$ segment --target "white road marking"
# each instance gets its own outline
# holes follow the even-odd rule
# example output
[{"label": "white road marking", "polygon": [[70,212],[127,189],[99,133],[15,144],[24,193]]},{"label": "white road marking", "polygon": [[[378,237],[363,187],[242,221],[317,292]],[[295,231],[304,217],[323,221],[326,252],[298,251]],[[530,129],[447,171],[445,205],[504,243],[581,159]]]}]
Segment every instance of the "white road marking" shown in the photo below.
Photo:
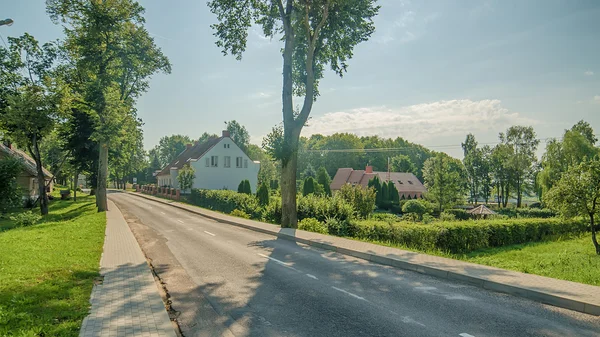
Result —
[{"label": "white road marking", "polygon": [[163,215],[165,215],[165,213],[161,211],[160,213]]},{"label": "white road marking", "polygon": [[462,333],[460,334],[459,335],[459,336],[464,337],[476,337],[474,336],[466,333]]},{"label": "white road marking", "polygon": [[409,316],[404,316],[402,317],[401,318],[402,322],[406,324],[416,324],[421,326],[426,327],[425,325],[421,323],[416,321]]},{"label": "white road marking", "polygon": [[183,224],[184,222],[183,221],[178,219],[177,221]]},{"label": "white road marking", "polygon": [[298,270],[291,266],[289,263],[276,259],[263,254],[259,254],[261,253],[257,254],[262,257],[266,258],[284,266],[288,268],[293,270],[298,271]]},{"label": "white road marking", "polygon": [[216,235],[207,231],[204,231],[204,233],[205,233],[212,236],[216,236]]},{"label": "white road marking", "polygon": [[334,286],[331,287],[336,290],[341,292],[358,299],[366,301],[365,298],[359,296],[355,294],[349,292],[345,290],[338,288]]},{"label": "white road marking", "polygon": [[319,279],[315,276],[311,274],[306,274],[306,276],[313,279],[317,280]]}]

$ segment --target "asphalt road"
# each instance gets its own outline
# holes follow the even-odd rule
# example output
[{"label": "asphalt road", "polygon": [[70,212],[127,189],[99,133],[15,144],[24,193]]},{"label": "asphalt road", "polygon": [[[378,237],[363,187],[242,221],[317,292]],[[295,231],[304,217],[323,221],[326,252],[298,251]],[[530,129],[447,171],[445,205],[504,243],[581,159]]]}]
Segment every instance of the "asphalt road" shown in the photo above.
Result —
[{"label": "asphalt road", "polygon": [[109,196],[124,213],[144,251],[172,294],[172,308],[181,312],[179,321],[185,336],[458,336],[466,337],[503,336],[578,336],[600,336],[600,319],[595,317],[481,289],[461,283],[437,279],[426,275],[375,264],[214,221],[159,203],[121,193],[114,193]]}]

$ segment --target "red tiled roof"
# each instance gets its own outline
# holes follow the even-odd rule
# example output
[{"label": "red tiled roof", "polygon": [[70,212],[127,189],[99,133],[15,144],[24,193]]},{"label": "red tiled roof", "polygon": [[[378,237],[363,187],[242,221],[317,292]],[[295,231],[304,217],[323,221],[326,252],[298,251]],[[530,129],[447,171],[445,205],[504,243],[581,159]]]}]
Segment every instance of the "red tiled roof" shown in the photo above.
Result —
[{"label": "red tiled roof", "polygon": [[171,168],[180,169],[191,159],[198,159],[204,155],[209,150],[220,141],[225,137],[220,137],[218,138],[211,138],[203,143],[197,144],[189,148],[187,148],[183,151],[170,163],[161,170],[156,176],[169,175]]},{"label": "red tiled roof", "polygon": [[331,190],[339,190],[344,184],[348,183],[354,185],[360,185],[364,187],[368,187],[368,182],[376,176],[383,182],[393,181],[399,193],[413,196],[414,195],[420,196],[428,190],[425,187],[414,174],[410,173],[392,172],[380,172],[376,171],[372,173],[367,173],[363,170],[354,170],[350,168],[339,168],[330,185]]}]

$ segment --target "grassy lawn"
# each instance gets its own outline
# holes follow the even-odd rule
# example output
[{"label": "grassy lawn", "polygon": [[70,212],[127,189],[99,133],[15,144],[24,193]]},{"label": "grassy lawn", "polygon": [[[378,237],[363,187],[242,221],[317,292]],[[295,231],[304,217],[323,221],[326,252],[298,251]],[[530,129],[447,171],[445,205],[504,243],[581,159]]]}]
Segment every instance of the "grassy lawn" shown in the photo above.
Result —
[{"label": "grassy lawn", "polygon": [[459,256],[453,257],[475,263],[532,274],[600,286],[600,256],[596,255],[591,239],[591,233],[579,237],[560,241],[531,243],[482,250]]},{"label": "grassy lawn", "polygon": [[50,214],[39,223],[29,227],[15,227],[11,220],[0,219],[0,336],[77,336],[83,319],[88,314],[89,300],[94,278],[99,275],[99,261],[102,250],[106,220],[104,213],[97,213],[95,209],[95,200],[93,196],[78,196],[77,202],[56,200],[50,202]]}]

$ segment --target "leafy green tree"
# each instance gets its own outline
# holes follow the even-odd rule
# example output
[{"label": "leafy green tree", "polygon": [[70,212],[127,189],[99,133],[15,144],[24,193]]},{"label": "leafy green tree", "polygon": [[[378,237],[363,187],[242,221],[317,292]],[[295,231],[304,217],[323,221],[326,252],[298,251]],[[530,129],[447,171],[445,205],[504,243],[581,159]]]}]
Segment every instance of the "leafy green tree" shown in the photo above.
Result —
[{"label": "leafy green tree", "polygon": [[193,185],[195,177],[195,172],[188,163],[179,170],[177,177],[179,184],[179,186],[184,193],[193,187]]},{"label": "leafy green tree", "polygon": [[388,184],[388,192],[389,196],[388,199],[391,205],[398,205],[400,200],[399,197],[399,193],[393,181],[389,181]]},{"label": "leafy green tree", "polygon": [[272,157],[265,151],[256,145],[250,143],[247,147],[246,152],[251,160],[260,162],[260,168],[258,174],[258,184],[265,184],[269,185],[272,180],[278,180],[278,170]]},{"label": "leafy green tree", "polygon": [[98,177],[96,198],[98,211],[107,211],[106,189],[108,173],[108,152],[111,142],[120,129],[121,124],[126,114],[133,114],[136,99],[149,88],[148,79],[159,70],[169,74],[171,68],[168,60],[154,43],[148,32],[144,27],[143,7],[133,0],[93,1],[81,0],[47,0],[47,10],[54,22],[62,23],[66,36],[66,54],[71,59],[77,74],[77,100],[81,107],[87,110],[94,118],[96,127],[93,137],[99,144]]},{"label": "leafy green tree", "polygon": [[568,170],[564,173],[558,181],[544,196],[544,202],[550,207],[559,211],[565,216],[580,216],[589,217],[593,243],[597,254],[600,255],[600,246],[598,242],[596,234],[600,227],[595,222],[595,216],[600,205],[600,161],[597,157],[591,160],[585,160],[577,165],[570,166]]},{"label": "leafy green tree", "polygon": [[304,196],[315,193],[315,181],[313,177],[308,177],[304,180],[303,187],[303,194]]},{"label": "leafy green tree", "polygon": [[372,187],[375,190],[376,194],[376,203],[377,207],[381,207],[383,198],[382,185],[380,180],[378,176],[376,176],[372,179],[368,181],[368,187]]},{"label": "leafy green tree", "polygon": [[316,178],[316,173],[314,169],[310,163],[309,163],[306,168],[303,172],[302,174],[302,178],[305,179],[309,177]]},{"label": "leafy green tree", "polygon": [[322,166],[317,170],[317,181],[322,187],[323,185],[324,193],[327,197],[332,195],[330,187],[331,183],[331,179],[326,169]]},{"label": "leafy green tree", "polygon": [[407,200],[402,207],[402,212],[405,213],[412,213],[417,214],[420,219],[423,215],[423,214],[427,213],[427,207],[419,200]]},{"label": "leafy green tree", "polygon": [[193,143],[190,137],[186,135],[175,134],[170,136],[164,136],[160,138],[159,143],[155,148],[155,153],[157,154],[160,161],[160,168],[164,167],[176,159],[178,155],[182,153],[186,148],[187,144]]},{"label": "leafy green tree", "polygon": [[230,137],[236,145],[238,145],[245,152],[248,147],[250,139],[250,135],[245,127],[234,120],[226,122],[226,130],[230,132]]},{"label": "leafy green tree", "polygon": [[366,219],[370,216],[375,208],[376,191],[371,187],[365,188],[359,185],[353,186],[349,184],[344,184],[336,195],[336,198],[340,197],[353,206],[355,212],[358,218]]},{"label": "leafy green tree", "polygon": [[470,192],[470,201],[477,204],[477,200],[479,195],[480,179],[479,173],[480,167],[482,160],[481,152],[477,148],[478,144],[473,134],[468,134],[464,143],[461,143],[463,150],[464,157],[463,162],[468,179],[469,188]]},{"label": "leafy green tree", "polygon": [[256,196],[257,196],[259,203],[263,207],[269,204],[270,194],[269,188],[267,184],[260,184],[259,188],[258,188]]},{"label": "leafy green tree", "polygon": [[491,196],[493,187],[492,180],[492,150],[489,145],[485,145],[485,146],[478,150],[480,155],[480,163],[478,166],[477,174],[478,174],[480,181],[480,189],[479,196],[483,197],[487,205]]},{"label": "leafy green tree", "polygon": [[506,207],[510,196],[510,187],[511,171],[508,166],[509,160],[512,155],[512,148],[504,144],[497,144],[492,150],[490,160],[490,164],[493,180],[493,184],[496,190],[498,206]]},{"label": "leafy green tree", "polygon": [[3,113],[0,117],[0,125],[14,142],[26,149],[34,160],[36,165],[40,208],[41,215],[48,215],[48,199],[46,191],[44,171],[40,146],[44,138],[52,132],[60,119],[60,114],[66,104],[63,84],[55,80],[57,48],[55,44],[47,43],[41,46],[33,36],[26,33],[22,36],[17,38],[8,37],[10,49],[1,53],[3,58],[0,62],[2,77],[9,77],[12,81],[11,85],[14,89],[11,94],[7,96],[6,106]]},{"label": "leafy green tree", "polygon": [[64,139],[63,148],[64,151],[71,154],[68,158],[70,166],[77,172],[84,173],[88,176],[92,194],[94,193],[97,186],[97,177],[99,153],[98,143],[92,139],[92,135],[95,129],[95,122],[92,116],[82,109],[73,108],[68,116],[59,131],[60,138]]},{"label": "leafy green tree", "polygon": [[[309,117],[314,102],[319,95],[318,88],[319,81],[323,76],[327,65],[341,77],[346,71],[355,46],[359,43],[367,40],[375,30],[372,18],[378,14],[379,6],[375,6],[375,0],[359,0],[347,1],[331,0],[301,1],[297,0],[275,1],[262,0],[250,1],[213,0],[208,3],[210,9],[217,17],[218,23],[211,25],[218,40],[217,45],[222,48],[224,54],[231,53],[239,60],[246,48],[248,31],[254,25],[261,25],[264,36],[283,40],[283,88],[282,93],[283,109],[283,140],[278,159],[282,165],[282,227],[297,227],[296,190],[297,161],[300,134]],[[293,96],[303,97],[303,106],[294,111]]]},{"label": "leafy green tree", "polygon": [[247,194],[251,195],[252,193],[251,185],[250,184],[249,180],[244,180],[244,193]]},{"label": "leafy green tree", "polygon": [[23,168],[23,164],[18,159],[11,157],[8,157],[0,159],[0,212],[5,212],[11,208],[17,206],[21,201],[21,194],[17,183],[17,179]]},{"label": "leafy green tree", "polygon": [[574,125],[571,129],[571,131],[574,131],[584,136],[589,143],[593,145],[595,145],[598,140],[598,139],[595,134],[593,129],[589,123],[583,120],[580,120],[579,122]]},{"label": "leafy green tree", "polygon": [[245,180],[242,180],[238,186],[237,192],[240,193],[245,193]]},{"label": "leafy green tree", "polygon": [[453,161],[454,159],[444,154],[440,153],[434,157],[426,160],[423,170],[425,185],[428,190],[426,195],[428,199],[437,204],[440,212],[446,208],[460,201],[464,192],[464,181],[460,171],[456,168],[462,166],[459,161],[457,166]]},{"label": "leafy green tree", "polygon": [[417,169],[411,160],[409,156],[405,155],[399,155],[392,157],[390,161],[391,169],[394,172],[401,172],[417,174]]},{"label": "leafy green tree", "polygon": [[382,182],[381,187],[381,196],[379,202],[378,207],[384,209],[389,209],[391,205],[391,201],[389,198],[389,187],[387,183],[388,182]]},{"label": "leafy green tree", "polygon": [[507,167],[511,175],[510,181],[516,190],[517,200],[517,207],[521,207],[522,201],[522,196],[525,189],[532,184],[533,172],[533,167],[536,160],[535,154],[539,141],[536,137],[533,127],[517,126],[512,126],[506,132],[499,135],[500,141],[511,149],[512,153],[507,163]]},{"label": "leafy green tree", "polygon": [[205,132],[199,137],[198,142],[200,144],[201,144],[211,139],[215,138],[219,138],[220,137],[215,134],[210,134],[206,132]]}]

